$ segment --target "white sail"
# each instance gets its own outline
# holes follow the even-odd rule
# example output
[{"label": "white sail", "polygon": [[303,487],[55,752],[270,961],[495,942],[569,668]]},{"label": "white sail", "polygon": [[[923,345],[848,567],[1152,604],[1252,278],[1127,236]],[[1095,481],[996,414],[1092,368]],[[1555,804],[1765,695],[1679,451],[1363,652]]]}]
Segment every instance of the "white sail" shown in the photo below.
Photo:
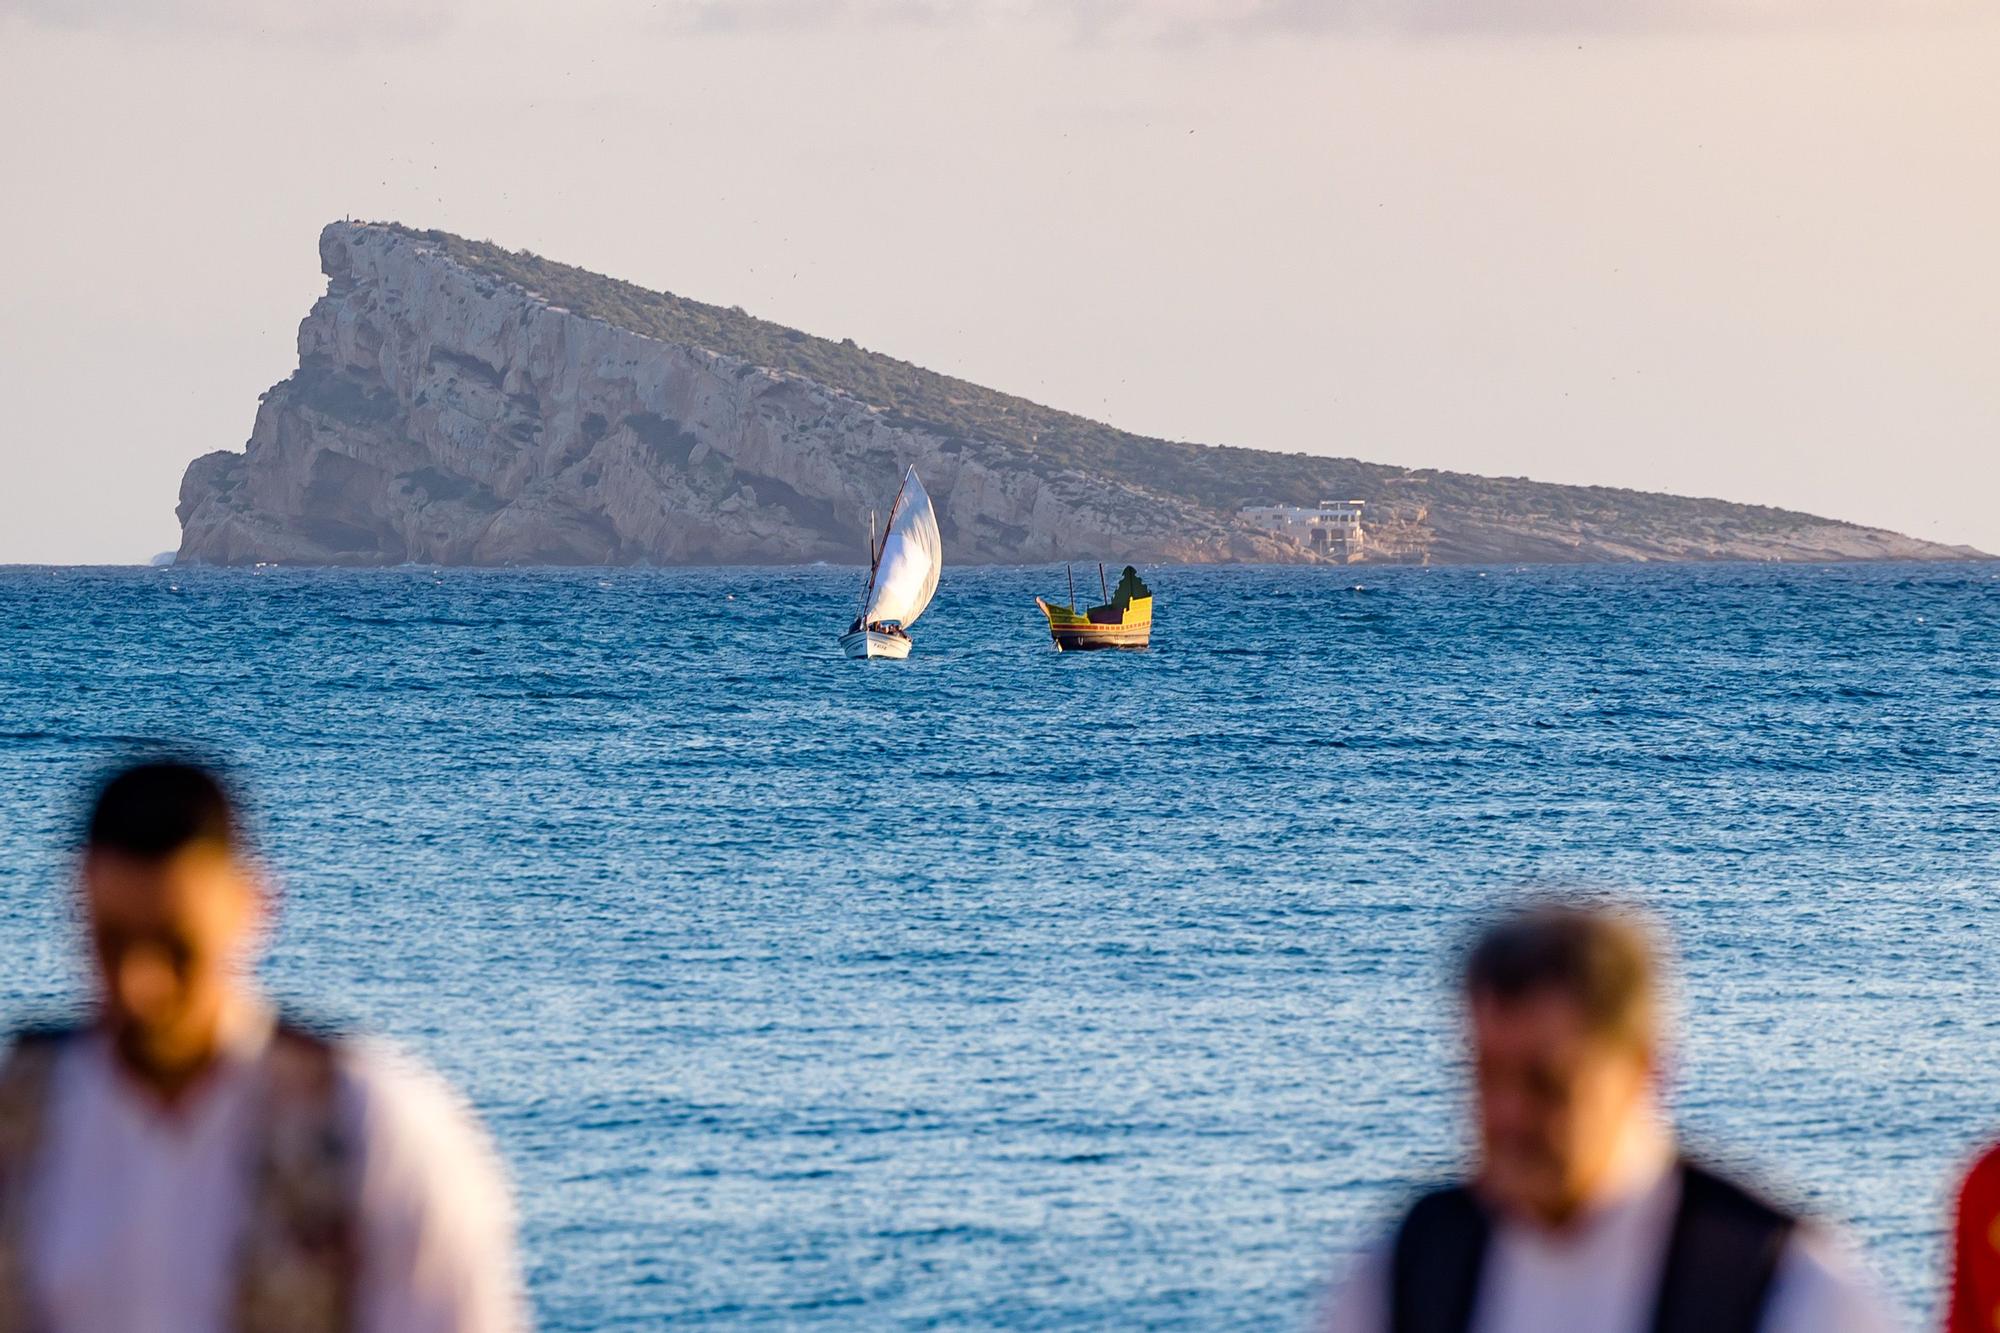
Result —
[{"label": "white sail", "polygon": [[908,629],[924,611],[936,590],[942,563],[941,538],[932,504],[913,468],[907,470],[875,568],[864,618],[870,623],[893,621]]}]

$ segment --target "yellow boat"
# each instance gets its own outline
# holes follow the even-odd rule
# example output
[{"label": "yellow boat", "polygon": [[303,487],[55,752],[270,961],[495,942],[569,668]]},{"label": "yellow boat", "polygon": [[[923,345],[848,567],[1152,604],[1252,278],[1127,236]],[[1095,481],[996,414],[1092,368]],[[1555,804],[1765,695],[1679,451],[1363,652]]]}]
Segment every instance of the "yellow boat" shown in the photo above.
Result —
[{"label": "yellow boat", "polygon": [[[1069,606],[1055,606],[1038,597],[1035,601],[1045,615],[1057,651],[1104,649],[1145,649],[1149,644],[1152,621],[1152,594],[1132,566],[1125,567],[1115,594],[1105,589],[1106,602],[1080,614],[1076,609],[1072,574]],[[1104,571],[1100,564],[1100,583],[1104,584]]]}]

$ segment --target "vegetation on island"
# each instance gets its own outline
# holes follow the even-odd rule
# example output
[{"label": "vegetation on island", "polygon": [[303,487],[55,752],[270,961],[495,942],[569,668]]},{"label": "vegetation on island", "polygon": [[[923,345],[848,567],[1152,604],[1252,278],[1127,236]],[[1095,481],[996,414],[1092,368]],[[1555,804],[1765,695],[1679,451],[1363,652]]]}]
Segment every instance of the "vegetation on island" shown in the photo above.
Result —
[{"label": "vegetation on island", "polygon": [[1251,504],[1313,504],[1323,499],[1365,498],[1383,509],[1446,511],[1475,520],[1613,528],[1637,536],[1697,527],[1751,536],[1831,521],[1770,507],[1601,487],[1568,486],[1368,463],[1357,460],[1150,438],[929,370],[854,343],[815,336],[729,308],[655,291],[535,255],[434,230],[382,224],[434,247],[459,264],[582,316],[667,341],[697,345],[721,354],[812,379],[962,445],[1009,456],[1045,476],[1081,471],[1227,513]]}]

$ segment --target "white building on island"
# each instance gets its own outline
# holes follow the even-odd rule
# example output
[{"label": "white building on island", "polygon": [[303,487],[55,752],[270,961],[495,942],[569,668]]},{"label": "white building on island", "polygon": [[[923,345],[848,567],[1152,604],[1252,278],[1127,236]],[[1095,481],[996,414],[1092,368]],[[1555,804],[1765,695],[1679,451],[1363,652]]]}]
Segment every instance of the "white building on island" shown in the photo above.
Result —
[{"label": "white building on island", "polygon": [[1297,506],[1253,506],[1240,509],[1239,516],[1244,522],[1301,543],[1317,554],[1350,562],[1360,559],[1364,555],[1365,541],[1362,514],[1365,502],[1359,499],[1344,501],[1322,500],[1316,508]]}]

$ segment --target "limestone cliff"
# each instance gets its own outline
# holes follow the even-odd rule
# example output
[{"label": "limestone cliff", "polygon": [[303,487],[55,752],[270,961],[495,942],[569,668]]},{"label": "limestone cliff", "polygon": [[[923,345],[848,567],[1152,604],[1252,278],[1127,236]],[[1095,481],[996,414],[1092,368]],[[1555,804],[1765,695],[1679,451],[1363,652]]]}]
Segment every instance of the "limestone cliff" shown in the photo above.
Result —
[{"label": "limestone cliff", "polygon": [[1753,506],[1382,467],[1359,462],[1144,439],[862,350],[486,244],[384,224],[334,223],[320,235],[328,289],[299,328],[299,370],[264,394],[246,450],[197,458],[181,484],[182,562],[530,564],[783,562],[863,559],[867,516],[885,505],[905,464],[914,463],[933,495],[953,562],[1110,558],[1117,561],[1314,560],[1302,546],[1243,525],[1234,515],[1241,504],[1368,498],[1375,556],[1402,560],[1821,559],[1948,556],[1963,553],[1879,531]]}]

